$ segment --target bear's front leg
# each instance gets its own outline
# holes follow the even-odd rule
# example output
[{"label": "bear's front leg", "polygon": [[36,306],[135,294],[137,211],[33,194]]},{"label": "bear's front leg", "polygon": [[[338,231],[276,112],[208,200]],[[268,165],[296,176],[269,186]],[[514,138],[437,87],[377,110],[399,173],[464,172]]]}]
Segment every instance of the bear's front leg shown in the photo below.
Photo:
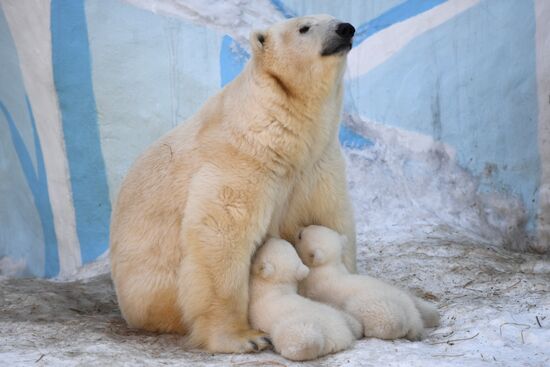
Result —
[{"label": "bear's front leg", "polygon": [[266,334],[251,329],[248,322],[249,278],[251,258],[267,231],[271,204],[268,199],[266,186],[254,179],[254,175],[240,171],[238,177],[230,170],[223,172],[218,168],[207,166],[195,175],[190,185],[189,194],[183,220],[181,234],[183,259],[179,272],[179,291],[178,300],[182,313],[182,322],[190,330],[189,339],[190,345],[202,347],[213,352],[238,353],[258,351],[270,346],[270,341]]},{"label": "bear's front leg", "polygon": [[352,273],[356,273],[356,236],[353,210],[348,193],[345,169],[345,163],[337,139],[327,149],[320,159],[308,170],[302,176],[297,182],[289,202],[289,209],[284,221],[281,231],[283,238],[292,243],[296,243],[301,228],[312,224],[325,226],[347,236],[348,240],[342,254],[345,266]]}]

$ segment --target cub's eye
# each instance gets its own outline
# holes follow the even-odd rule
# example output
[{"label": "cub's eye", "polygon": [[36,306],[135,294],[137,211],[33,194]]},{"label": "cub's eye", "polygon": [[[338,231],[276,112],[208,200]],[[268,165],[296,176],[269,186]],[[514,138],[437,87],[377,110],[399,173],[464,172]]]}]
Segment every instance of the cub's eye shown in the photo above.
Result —
[{"label": "cub's eye", "polygon": [[299,30],[300,33],[303,34],[308,32],[310,28],[310,26],[302,26]]}]

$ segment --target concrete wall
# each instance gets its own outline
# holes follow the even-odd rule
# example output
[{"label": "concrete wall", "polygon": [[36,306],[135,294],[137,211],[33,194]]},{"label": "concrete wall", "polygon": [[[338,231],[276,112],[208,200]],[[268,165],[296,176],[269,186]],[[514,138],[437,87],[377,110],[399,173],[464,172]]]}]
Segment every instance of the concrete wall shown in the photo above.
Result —
[{"label": "concrete wall", "polygon": [[[345,118],[340,137],[350,163],[361,155],[364,166],[350,167],[350,186],[357,199],[358,222],[365,232],[389,241],[397,238],[384,235],[391,224],[385,218],[394,217],[408,205],[399,198],[391,208],[368,203],[365,198],[386,198],[408,186],[411,203],[426,198],[420,207],[424,225],[431,227],[450,225],[460,233],[518,249],[546,250],[550,245],[550,82],[549,35],[550,7],[545,0],[386,0],[374,1],[351,0],[345,2],[292,0],[229,1],[169,0],[0,0],[0,274],[48,276],[71,273],[82,264],[94,260],[108,249],[110,211],[123,178],[132,162],[152,141],[193,114],[207,98],[236,76],[248,58],[246,38],[251,29],[265,27],[286,17],[326,12],[355,24],[357,33],[346,76]],[[451,192],[453,187],[468,188],[473,203]],[[391,181],[378,180],[389,170],[396,173]],[[395,168],[389,167],[383,156],[394,156]],[[463,219],[470,206],[476,206],[475,215]],[[437,175],[438,185],[425,184]],[[425,164],[437,155],[439,164]]]}]

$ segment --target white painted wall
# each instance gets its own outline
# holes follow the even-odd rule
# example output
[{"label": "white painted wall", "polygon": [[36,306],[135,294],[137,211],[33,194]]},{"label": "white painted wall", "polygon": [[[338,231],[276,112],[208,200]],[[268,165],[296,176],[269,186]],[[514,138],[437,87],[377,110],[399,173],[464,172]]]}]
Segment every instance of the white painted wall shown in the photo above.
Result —
[{"label": "white painted wall", "polygon": [[539,191],[540,198],[540,202],[538,222],[538,248],[542,251],[546,250],[550,248],[550,2],[545,0],[536,0],[535,4],[537,24],[536,33],[538,96],[539,118],[538,122],[539,130],[539,149],[541,160],[541,183]]},{"label": "white painted wall", "polygon": [[50,30],[50,1],[36,0],[2,0],[1,5],[8,23],[16,46],[24,83],[36,122],[44,156],[50,197],[59,249],[60,274],[72,273],[81,265],[79,244],[76,232],[75,220],[69,176],[59,109],[53,80]]}]

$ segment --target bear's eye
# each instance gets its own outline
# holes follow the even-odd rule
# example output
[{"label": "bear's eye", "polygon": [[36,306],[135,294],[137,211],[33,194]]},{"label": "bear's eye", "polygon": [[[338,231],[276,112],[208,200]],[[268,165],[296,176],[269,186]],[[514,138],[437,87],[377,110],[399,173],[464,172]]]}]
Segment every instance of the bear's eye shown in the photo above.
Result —
[{"label": "bear's eye", "polygon": [[299,30],[300,33],[303,34],[308,32],[310,28],[310,26],[302,26]]},{"label": "bear's eye", "polygon": [[265,41],[265,39],[264,35],[261,34],[257,36],[258,41],[263,45]]}]

